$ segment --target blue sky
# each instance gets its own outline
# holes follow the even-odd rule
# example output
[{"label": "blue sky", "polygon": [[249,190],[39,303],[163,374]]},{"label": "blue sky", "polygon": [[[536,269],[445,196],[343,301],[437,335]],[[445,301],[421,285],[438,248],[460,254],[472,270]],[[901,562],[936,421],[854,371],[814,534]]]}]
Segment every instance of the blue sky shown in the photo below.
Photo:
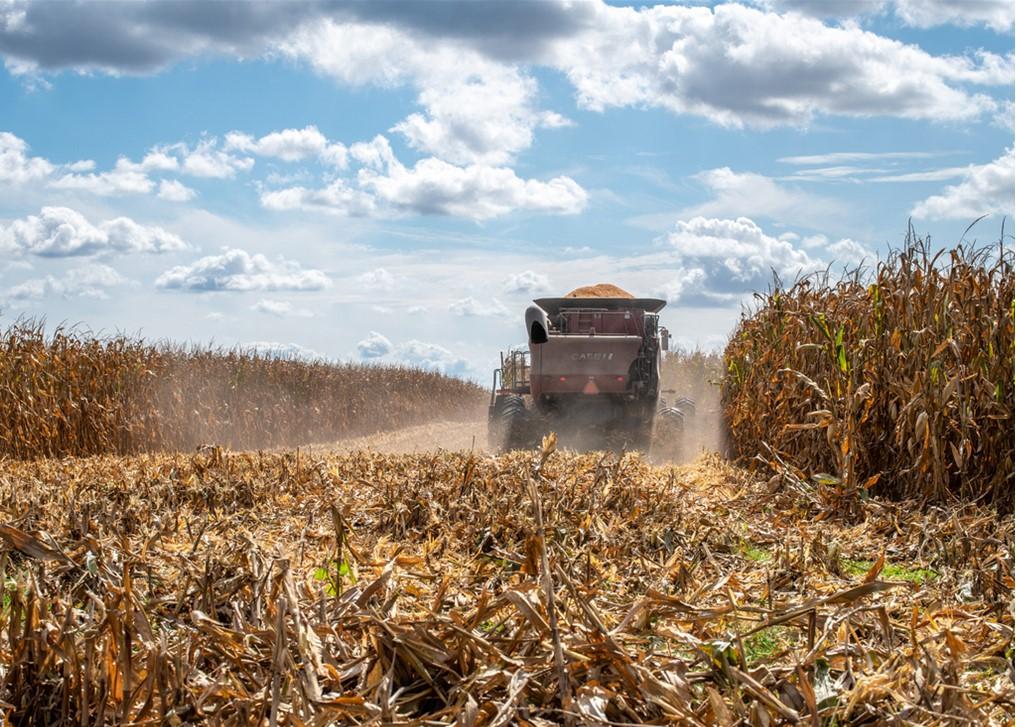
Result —
[{"label": "blue sky", "polygon": [[372,3],[31,2],[0,0],[0,325],[29,314],[107,332],[122,331],[163,339],[259,346],[334,359],[411,363],[484,380],[500,348],[522,341],[521,313],[529,299],[594,282],[614,282],[639,295],[667,297],[665,321],[683,346],[720,347],[752,294],[772,278],[874,261],[902,239],[908,220],[941,245],[954,243],[974,218],[986,215],[967,238],[996,240],[1003,218],[1013,216],[1013,11],[1011,2],[943,0],[789,0],[631,7],[593,3],[376,2]]}]

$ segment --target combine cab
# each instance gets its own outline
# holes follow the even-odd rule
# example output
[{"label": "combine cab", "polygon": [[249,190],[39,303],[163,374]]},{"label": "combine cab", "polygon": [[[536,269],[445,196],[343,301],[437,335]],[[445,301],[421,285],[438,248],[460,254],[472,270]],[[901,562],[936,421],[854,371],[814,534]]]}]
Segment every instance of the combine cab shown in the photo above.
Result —
[{"label": "combine cab", "polygon": [[511,351],[501,354],[501,366],[495,370],[488,416],[489,446],[498,451],[536,446],[543,435],[553,430],[565,444],[582,449],[616,448],[648,450],[655,421],[660,415],[681,430],[685,413],[680,408],[661,406],[660,369],[662,351],[668,348],[669,333],[659,326],[658,312],[667,304],[663,300],[626,297],[574,297],[537,299],[524,313],[529,342],[528,349]]}]

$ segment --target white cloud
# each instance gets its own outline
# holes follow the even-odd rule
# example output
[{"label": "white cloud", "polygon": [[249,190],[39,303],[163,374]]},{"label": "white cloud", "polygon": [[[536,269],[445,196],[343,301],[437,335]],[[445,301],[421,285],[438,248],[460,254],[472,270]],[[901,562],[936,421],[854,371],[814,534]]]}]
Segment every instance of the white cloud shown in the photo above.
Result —
[{"label": "white cloud", "polygon": [[399,364],[435,371],[448,375],[459,376],[466,375],[469,370],[468,362],[452,353],[449,349],[437,344],[420,341],[415,339],[395,344],[385,335],[376,331],[370,331],[366,337],[358,342],[356,346],[360,359],[382,363]]},{"label": "white cloud", "polygon": [[317,361],[327,359],[324,355],[313,349],[291,342],[255,341],[239,344],[240,349],[252,351],[271,358],[288,359],[300,359],[308,361]]},{"label": "white cloud", "polygon": [[225,151],[236,151],[276,158],[286,162],[302,161],[316,158],[329,165],[339,168],[345,168],[347,161],[347,150],[343,144],[330,142],[313,124],[301,129],[286,129],[272,132],[257,139],[247,134],[235,131],[226,135],[224,146]]},{"label": "white cloud", "polygon": [[936,156],[935,152],[919,152],[912,151],[908,152],[831,152],[823,154],[782,157],[776,160],[783,163],[798,165],[816,165],[839,164],[847,162],[893,160],[898,159],[921,159]]},{"label": "white cloud", "polygon": [[547,275],[535,272],[531,270],[526,270],[519,273],[510,275],[504,282],[503,288],[506,293],[532,293],[549,290],[550,288],[550,282]]},{"label": "white cloud", "polygon": [[158,197],[167,201],[182,202],[188,201],[194,198],[196,194],[195,190],[186,186],[177,180],[164,180],[160,181]]},{"label": "white cloud", "polygon": [[706,272],[701,268],[679,268],[674,277],[658,289],[655,294],[671,304],[681,303],[682,298],[691,293],[701,294],[706,280]]},{"label": "white cloud", "polygon": [[467,374],[470,368],[467,361],[457,356],[450,350],[440,345],[414,339],[398,345],[391,355],[398,362],[453,376],[463,376]]},{"label": "white cloud", "polygon": [[142,164],[137,164],[124,157],[119,157],[112,170],[99,173],[67,173],[51,181],[50,186],[59,189],[83,191],[102,196],[134,194],[146,194],[152,191],[155,185],[148,175],[148,169]]},{"label": "white cloud", "polygon": [[697,217],[690,220],[680,220],[666,239],[682,259],[706,270],[712,282],[719,282],[721,277],[741,288],[750,285],[764,285],[773,270],[785,277],[792,277],[801,272],[810,272],[819,268],[821,263],[795,247],[792,242],[767,235],[755,222],[748,218],[724,219]]},{"label": "white cloud", "polygon": [[830,263],[836,271],[854,268],[863,261],[871,261],[875,258],[864,246],[853,240],[846,238],[831,243],[825,235],[815,235],[804,238],[795,233],[785,233],[777,237],[768,234],[751,219],[710,219],[699,217],[677,222],[673,231],[663,239],[678,255],[677,273],[657,290],[657,294],[673,303],[710,306],[733,303],[771,283],[774,272],[785,282],[823,269]]},{"label": "white cloud", "polygon": [[250,307],[252,311],[263,313],[279,317],[313,317],[313,312],[308,309],[300,308],[296,308],[288,301],[266,299],[262,299]]},{"label": "white cloud", "polygon": [[391,129],[402,134],[413,148],[456,164],[478,163],[496,165],[509,163],[515,155],[531,146],[535,127],[558,128],[568,126],[572,122],[553,112],[538,112],[533,105],[537,95],[537,82],[514,68],[487,67],[483,73],[434,83],[420,93],[419,102],[426,110],[427,114],[413,113]]},{"label": "white cloud", "polygon": [[538,83],[515,66],[493,61],[477,49],[450,39],[421,36],[393,24],[387,25],[328,21],[305,26],[279,44],[284,54],[309,60],[314,67],[348,85],[372,84],[387,87],[409,83],[419,91],[417,102],[424,108],[391,127],[393,131],[402,134],[413,148],[456,164],[505,164],[532,144],[535,127],[557,128],[568,125],[567,119],[556,113],[537,110]]},{"label": "white cloud", "polygon": [[357,343],[357,350],[361,358],[366,359],[373,359],[382,357],[391,353],[394,349],[390,340],[382,334],[372,330],[367,337]]},{"label": "white cloud", "polygon": [[496,217],[518,210],[529,210],[560,214],[576,214],[586,207],[588,195],[572,178],[561,176],[545,181],[520,179],[511,168],[475,164],[465,167],[459,167],[435,158],[419,160],[411,169],[396,162],[390,163],[386,174],[369,169],[361,169],[358,178],[360,185],[397,210],[422,214],[450,215],[480,220]]},{"label": "white cloud", "polygon": [[1016,189],[1014,183],[1014,150],[1010,148],[999,158],[987,164],[969,167],[964,179],[955,185],[946,187],[940,194],[929,197],[916,204],[911,213],[913,217],[920,219],[964,219],[969,221],[986,214],[1012,214]]},{"label": "white cloud", "polygon": [[377,204],[372,196],[360,190],[349,187],[345,180],[337,179],[324,188],[318,189],[311,189],[301,186],[290,187],[271,191],[262,191],[260,197],[261,205],[267,209],[278,211],[306,211],[321,212],[347,217],[374,216],[377,212]]},{"label": "white cloud", "polygon": [[38,215],[31,215],[0,227],[0,249],[5,248],[15,252],[46,257],[62,257],[99,254],[110,252],[137,253],[160,253],[187,249],[181,238],[159,227],[141,225],[128,217],[119,217],[93,225],[83,215],[68,207],[44,207]]},{"label": "white cloud", "polygon": [[357,284],[372,291],[389,292],[396,288],[398,278],[384,268],[377,268],[357,276],[356,280]]},{"label": "white cloud", "polygon": [[0,183],[8,183],[18,185],[45,178],[53,172],[53,165],[44,158],[28,156],[28,147],[27,143],[15,135],[8,132],[0,132]]},{"label": "white cloud", "polygon": [[584,209],[589,195],[572,178],[561,176],[545,181],[520,179],[511,168],[477,164],[461,167],[433,157],[420,160],[411,168],[404,167],[396,158],[387,139],[379,135],[369,142],[357,142],[349,150],[350,157],[361,165],[356,177],[357,188],[351,187],[346,180],[337,179],[323,189],[310,189],[300,186],[261,192],[261,203],[266,209],[318,211],[344,216],[381,216],[387,214],[423,214],[446,215],[482,220],[504,215],[517,210],[529,210],[560,214],[575,214]]},{"label": "white cloud", "polygon": [[965,176],[970,167],[949,167],[915,172],[889,174],[872,177],[869,181],[882,183],[885,182],[914,182],[941,181],[958,178]]},{"label": "white cloud", "polygon": [[966,85],[1011,85],[1013,76],[1011,59],[980,51],[971,56],[933,56],[920,48],[868,32],[853,24],[837,27],[797,14],[779,15],[735,4],[725,4],[714,7],[658,6],[641,9],[598,6],[596,24],[584,32],[554,42],[548,62],[564,71],[578,92],[581,106],[595,110],[618,106],[658,106],[679,113],[698,114],[724,126],[806,125],[817,115],[880,116],[943,120],[970,120],[996,108],[997,103],[985,94],[968,92]]},{"label": "white cloud", "polygon": [[0,299],[16,305],[24,302],[50,299],[56,297],[82,297],[106,300],[107,296],[106,289],[122,285],[128,282],[119,273],[109,266],[98,264],[87,264],[67,271],[61,278],[49,275],[43,278],[30,279],[9,288],[0,295]]},{"label": "white cloud", "polygon": [[852,20],[884,13],[890,10],[905,24],[913,27],[926,28],[942,25],[954,25],[964,27],[984,25],[998,32],[1004,32],[1013,26],[1013,3],[1008,0],[780,0],[754,0],[756,4],[769,10],[797,12],[819,18]]},{"label": "white cloud", "polygon": [[466,317],[506,317],[512,314],[498,299],[494,298],[488,303],[482,303],[470,296],[452,302],[448,307],[448,311],[454,315]]},{"label": "white cloud", "polygon": [[300,264],[282,259],[271,261],[261,253],[252,255],[241,249],[225,248],[221,254],[203,257],[191,264],[171,268],[157,278],[156,287],[200,292],[213,291],[259,291],[282,290],[304,291],[319,290],[329,287],[331,283],[327,276],[320,270],[301,268]]},{"label": "white cloud", "polygon": [[852,268],[864,263],[870,263],[874,261],[872,253],[859,243],[849,238],[845,238],[827,246],[826,250],[832,257],[833,264],[848,268]]},{"label": "white cloud", "polygon": [[983,24],[999,32],[1009,31],[1014,25],[1014,6],[1012,0],[895,0],[896,14],[909,25],[922,28],[948,24],[967,27]]},{"label": "white cloud", "polygon": [[226,179],[233,178],[238,171],[250,171],[254,165],[254,160],[248,157],[240,157],[218,148],[217,139],[211,138],[200,141],[193,149],[182,143],[159,149],[163,154],[168,155],[170,151],[178,154],[182,160],[180,169],[185,173],[195,177]]},{"label": "white cloud", "polygon": [[681,217],[766,217],[789,223],[818,227],[824,226],[830,219],[844,215],[844,206],[835,200],[814,195],[792,187],[786,187],[763,175],[747,172],[736,172],[726,167],[699,172],[693,178],[705,185],[714,195],[712,199],[685,209],[680,212]]}]

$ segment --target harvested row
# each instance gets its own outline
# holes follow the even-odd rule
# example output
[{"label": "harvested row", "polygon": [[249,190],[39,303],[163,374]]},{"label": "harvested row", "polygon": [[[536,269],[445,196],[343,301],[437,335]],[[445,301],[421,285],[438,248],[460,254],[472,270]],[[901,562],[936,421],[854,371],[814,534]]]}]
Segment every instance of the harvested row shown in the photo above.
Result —
[{"label": "harvested row", "polygon": [[281,358],[253,350],[207,350],[157,345],[122,336],[99,338],[60,329],[46,336],[42,322],[20,321],[3,332],[0,349],[0,454],[18,458],[51,457],[154,451],[191,450],[204,443],[243,448],[295,445],[373,433],[436,419],[475,418],[484,400],[482,390],[473,384],[428,371],[390,366],[346,365]]},{"label": "harvested row", "polygon": [[155,455],[3,463],[0,467],[0,565],[7,593],[0,617],[0,707],[19,724],[327,724],[426,721],[430,724],[595,723],[769,724],[813,719],[824,724],[881,722],[1006,724],[1012,720],[1012,521],[987,510],[930,511],[868,502],[863,526],[816,520],[812,503],[783,488],[772,489],[715,458],[687,468],[649,468],[639,457],[561,454],[548,442],[542,452],[492,457],[445,453],[392,457],[363,453],[309,460],[306,453]]},{"label": "harvested row", "polygon": [[812,490],[830,509],[851,511],[868,493],[940,503],[993,502],[1005,511],[1012,511],[1014,482],[1014,287],[1012,250],[1002,245],[984,248],[962,247],[933,254],[929,242],[911,237],[906,246],[869,272],[861,270],[835,284],[825,276],[810,277],[757,296],[758,308],[743,316],[725,351],[724,410],[730,441],[736,453],[750,458],[759,453],[786,482]]}]

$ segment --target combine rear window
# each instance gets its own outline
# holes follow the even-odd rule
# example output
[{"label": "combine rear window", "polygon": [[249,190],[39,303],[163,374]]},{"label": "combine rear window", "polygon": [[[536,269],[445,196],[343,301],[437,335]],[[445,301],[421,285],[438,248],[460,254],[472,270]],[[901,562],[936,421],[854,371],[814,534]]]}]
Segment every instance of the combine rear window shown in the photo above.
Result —
[{"label": "combine rear window", "polygon": [[562,333],[574,335],[589,335],[593,334],[606,335],[643,335],[643,316],[640,311],[625,310],[615,311],[575,308],[561,311],[559,318],[559,328]]}]

